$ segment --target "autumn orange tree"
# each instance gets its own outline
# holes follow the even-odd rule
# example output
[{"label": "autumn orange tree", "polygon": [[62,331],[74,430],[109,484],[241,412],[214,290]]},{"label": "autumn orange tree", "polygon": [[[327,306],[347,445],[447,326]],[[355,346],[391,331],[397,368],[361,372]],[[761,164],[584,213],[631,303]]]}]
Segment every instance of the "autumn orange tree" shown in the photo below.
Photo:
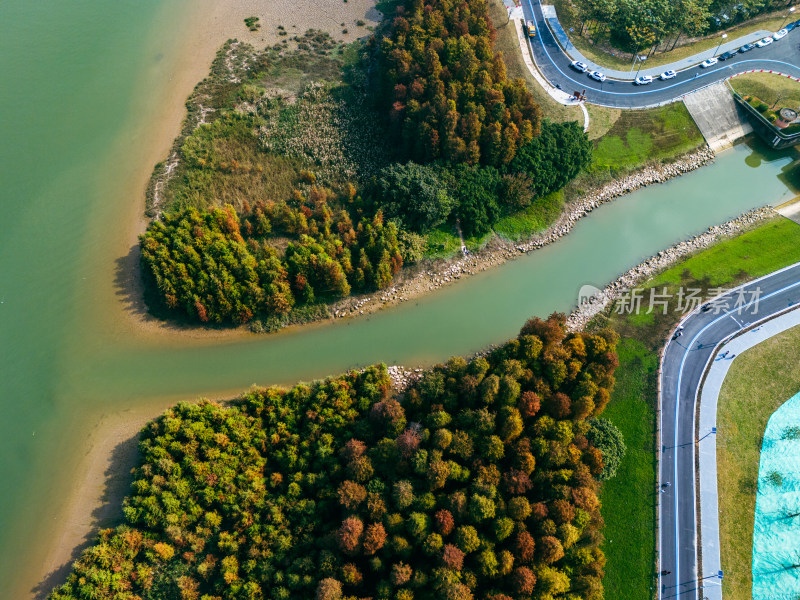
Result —
[{"label": "autumn orange tree", "polygon": [[522,81],[508,79],[502,54],[494,51],[495,32],[489,19],[486,0],[409,0],[398,7],[388,35],[381,42],[382,72],[382,92],[394,131],[408,157],[420,163],[440,159],[450,162],[501,166],[511,161],[519,148],[539,134],[541,111]]}]

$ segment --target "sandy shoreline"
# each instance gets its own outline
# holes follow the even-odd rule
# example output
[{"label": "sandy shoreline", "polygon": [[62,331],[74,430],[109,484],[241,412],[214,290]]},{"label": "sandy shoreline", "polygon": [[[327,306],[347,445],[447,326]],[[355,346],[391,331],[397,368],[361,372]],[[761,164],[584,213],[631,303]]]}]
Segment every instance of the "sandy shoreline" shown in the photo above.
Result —
[{"label": "sandy shoreline", "polygon": [[[260,48],[280,41],[277,26],[282,25],[293,35],[311,28],[326,30],[337,40],[350,41],[369,33],[366,28],[377,24],[382,15],[374,8],[375,0],[360,0],[286,3],[282,0],[193,0],[185,2],[186,12],[181,15],[181,38],[176,40],[176,57],[171,57],[176,67],[161,90],[150,90],[158,96],[159,112],[140,125],[143,139],[137,140],[138,152],[127,155],[136,165],[135,174],[122,181],[119,186],[127,190],[118,216],[121,226],[108,251],[112,257],[108,276],[114,283],[99,292],[112,295],[110,302],[117,306],[102,325],[115,336],[133,335],[139,338],[155,338],[167,344],[170,337],[186,341],[186,337],[213,340],[249,335],[247,331],[211,330],[176,326],[153,319],[143,309],[138,271],[137,236],[147,227],[144,211],[145,191],[154,165],[166,157],[186,115],[185,102],[197,83],[206,76],[217,51],[227,39],[236,38]],[[81,443],[83,449],[76,472],[81,475],[73,479],[52,522],[51,534],[41,554],[42,560],[33,567],[15,598],[45,599],[54,586],[63,582],[72,562],[93,539],[99,529],[120,522],[121,503],[130,486],[130,469],[136,464],[138,432],[143,425],[183,398],[162,398],[141,407],[103,414]],[[248,31],[242,20],[251,16],[260,17],[261,29],[255,33]],[[120,139],[118,144],[128,150],[130,139]]]}]

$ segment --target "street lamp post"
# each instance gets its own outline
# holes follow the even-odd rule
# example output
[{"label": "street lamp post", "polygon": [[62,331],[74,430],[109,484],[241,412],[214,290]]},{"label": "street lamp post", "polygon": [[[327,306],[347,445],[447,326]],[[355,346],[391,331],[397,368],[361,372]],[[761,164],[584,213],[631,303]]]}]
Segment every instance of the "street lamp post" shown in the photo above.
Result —
[{"label": "street lamp post", "polygon": [[717,52],[726,38],[728,37],[727,34],[722,34],[721,39],[717,47],[712,55],[712,57],[716,56]]},{"label": "street lamp post", "polygon": [[783,21],[781,25],[778,29],[782,29],[791,15],[796,11],[796,7],[791,7],[788,12]]},{"label": "street lamp post", "polygon": [[634,52],[634,56],[630,73],[632,73],[634,68],[635,68],[637,59],[639,58],[638,53],[638,46],[637,49],[635,53]]},{"label": "street lamp post", "polygon": [[639,57],[639,66],[636,73],[636,76],[637,78],[644,62],[647,58],[647,57],[641,58],[643,57]]}]

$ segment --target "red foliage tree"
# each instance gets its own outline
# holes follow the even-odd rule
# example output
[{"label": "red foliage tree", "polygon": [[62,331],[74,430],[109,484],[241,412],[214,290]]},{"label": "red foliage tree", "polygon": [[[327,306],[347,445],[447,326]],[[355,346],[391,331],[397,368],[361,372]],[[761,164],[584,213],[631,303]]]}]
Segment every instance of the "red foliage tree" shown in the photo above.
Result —
[{"label": "red foliage tree", "polygon": [[594,476],[598,476],[602,471],[604,465],[602,455],[598,449],[590,446],[584,453],[583,460]]},{"label": "red foliage tree", "polygon": [[558,539],[552,536],[543,536],[537,545],[542,561],[550,565],[564,557],[564,550],[562,545]]},{"label": "red foliage tree", "polygon": [[553,502],[550,507],[550,514],[556,523],[564,523],[571,522],[575,517],[575,507],[565,500],[560,499]]},{"label": "red foliage tree", "polygon": [[565,337],[564,325],[566,320],[565,314],[554,313],[545,321],[537,317],[531,319],[521,328],[520,335],[534,335],[540,338],[544,343],[546,347],[557,343]]},{"label": "red foliage tree", "polygon": [[345,461],[350,462],[362,456],[366,451],[366,446],[362,441],[355,439],[350,439],[344,446],[340,452],[340,454]]},{"label": "red foliage tree", "polygon": [[572,402],[567,395],[559,392],[553,395],[547,402],[547,411],[553,418],[560,419],[565,419],[569,417],[571,412],[571,406]]},{"label": "red foliage tree", "polygon": [[525,418],[530,418],[535,416],[539,412],[541,405],[541,399],[534,391],[527,391],[522,393],[518,402],[518,407],[521,415]]},{"label": "red foliage tree", "polygon": [[338,531],[337,540],[340,549],[346,554],[352,555],[357,553],[361,545],[362,536],[364,531],[364,527],[363,523],[358,517],[352,516],[344,520]]},{"label": "red foliage tree", "polygon": [[397,429],[402,427],[405,423],[405,412],[401,404],[396,399],[387,399],[376,403],[372,407],[370,414],[370,418],[375,425],[386,427],[390,429]]},{"label": "red foliage tree", "polygon": [[437,531],[443,536],[449,535],[452,531],[454,527],[454,520],[452,514],[447,509],[440,509],[435,514],[434,518]]},{"label": "red foliage tree", "polygon": [[420,445],[421,437],[419,433],[415,429],[407,428],[403,432],[396,440],[396,445],[402,458],[407,459],[411,457],[416,451]]},{"label": "red foliage tree", "polygon": [[446,567],[459,571],[460,571],[463,565],[464,553],[457,547],[451,544],[446,544],[443,549],[442,560]]},{"label": "red foliage tree", "polygon": [[362,547],[365,554],[369,556],[381,549],[385,543],[387,535],[383,525],[379,523],[373,523],[368,526],[364,535]]},{"label": "red foliage tree", "polygon": [[531,514],[534,520],[539,521],[546,519],[548,515],[548,509],[546,505],[542,502],[538,502],[531,505],[532,510]]},{"label": "red foliage tree", "polygon": [[317,587],[316,594],[316,600],[340,600],[342,597],[342,585],[340,581],[332,578],[321,579]]},{"label": "red foliage tree", "polygon": [[402,562],[393,564],[390,577],[392,584],[396,586],[401,586],[410,581],[413,571],[409,565]]},{"label": "red foliage tree", "polygon": [[513,469],[503,474],[503,481],[506,488],[509,493],[515,495],[521,495],[527,493],[531,488],[531,482],[527,473]]},{"label": "red foliage tree", "polygon": [[519,531],[514,538],[514,553],[516,558],[520,563],[527,564],[531,563],[534,559],[535,545],[534,539],[528,531]]},{"label": "red foliage tree", "polygon": [[528,596],[532,594],[536,583],[536,578],[533,572],[528,567],[517,567],[512,573],[511,578],[511,582],[514,590],[519,594],[524,596]]},{"label": "red foliage tree", "polygon": [[366,491],[364,487],[359,484],[352,481],[347,480],[341,483],[337,491],[337,496],[340,504],[349,510],[354,510],[363,502],[366,497]]}]

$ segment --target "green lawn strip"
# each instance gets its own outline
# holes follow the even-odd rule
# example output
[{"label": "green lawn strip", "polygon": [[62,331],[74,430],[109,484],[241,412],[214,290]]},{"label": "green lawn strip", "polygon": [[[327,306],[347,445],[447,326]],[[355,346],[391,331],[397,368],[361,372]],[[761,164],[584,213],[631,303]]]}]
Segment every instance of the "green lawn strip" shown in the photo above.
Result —
[{"label": "green lawn strip", "polygon": [[433,259],[453,257],[459,251],[461,246],[459,238],[454,228],[448,224],[444,224],[429,232],[426,237],[426,244],[424,253],[424,257]]},{"label": "green lawn strip", "polygon": [[515,214],[504,217],[495,224],[494,229],[499,236],[512,241],[518,241],[535,233],[543,231],[559,217],[564,203],[563,193],[559,191],[542,198],[536,199],[532,205]]},{"label": "green lawn strip", "polygon": [[[774,32],[785,22],[786,9],[782,9],[776,13],[763,15],[725,30],[715,32],[694,41],[684,38],[678,40],[678,46],[665,52],[658,51],[649,57],[642,68],[647,69],[680,61],[696,54],[709,53],[719,45],[722,33],[726,33],[728,37],[725,41],[729,42],[759,30]],[[581,54],[591,61],[610,69],[626,71],[632,70],[633,53],[614,48],[608,43],[607,34],[599,33],[593,43],[588,38],[572,33],[570,40]],[[560,21],[565,30],[569,31],[571,26],[577,32],[580,28],[580,23],[570,20],[569,11],[564,8],[570,0],[553,0]],[[640,54],[648,54],[649,48],[640,50]]]},{"label": "green lawn strip", "polygon": [[730,600],[750,600],[752,584],[752,546],[754,515],[761,442],[769,418],[774,411],[800,389],[800,326],[777,335],[741,354],[736,358],[724,382],[720,393],[717,416],[717,457],[720,522],[720,545],[724,573],[723,594]]},{"label": "green lawn strip", "polygon": [[750,73],[732,78],[730,82],[736,92],[743,96],[754,96],[771,106],[775,105],[775,109],[786,107],[797,109],[800,105],[800,83],[790,78],[768,73]]},{"label": "green lawn strip", "polygon": [[[637,339],[653,350],[657,350],[663,343],[665,336],[684,313],[679,310],[678,291],[682,288],[687,294],[698,289],[696,296],[701,299],[706,298],[714,288],[730,288],[747,281],[800,261],[800,226],[789,220],[779,217],[740,235],[720,242],[711,247],[699,252],[639,285],[642,299],[639,313],[618,312],[619,304],[610,309],[610,321],[621,336]],[[651,313],[647,313],[651,293],[660,294],[666,292],[670,297],[666,315],[659,306]]]},{"label": "green lawn strip", "polygon": [[736,237],[722,242],[695,255],[654,278],[651,285],[676,284],[687,281],[687,275],[696,282],[704,281],[711,286],[719,286],[737,283],[764,275],[800,260],[800,226],[787,219],[779,218]]},{"label": "green lawn strip", "polygon": [[627,170],[637,167],[650,160],[663,160],[673,158],[694,150],[704,144],[704,139],[682,102],[646,110],[624,111],[607,133],[595,142],[593,169]]},{"label": "green lawn strip", "polygon": [[605,521],[603,550],[607,557],[606,574],[604,579],[605,597],[623,600],[649,598],[652,594],[654,577],[655,511],[654,496],[656,476],[655,449],[655,385],[658,355],[633,339],[623,339],[617,348],[620,364],[615,374],[616,382],[612,397],[603,415],[613,423],[624,435],[627,452],[614,478],[604,483],[601,493],[602,513]]}]

